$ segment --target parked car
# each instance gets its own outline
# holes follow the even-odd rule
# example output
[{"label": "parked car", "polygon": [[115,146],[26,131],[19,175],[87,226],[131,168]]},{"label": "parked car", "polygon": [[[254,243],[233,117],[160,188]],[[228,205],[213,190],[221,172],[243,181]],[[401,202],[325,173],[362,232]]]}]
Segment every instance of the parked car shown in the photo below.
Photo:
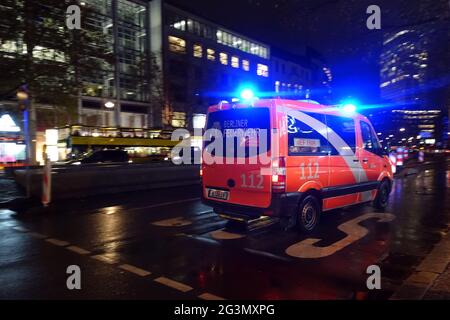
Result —
[{"label": "parked car", "polygon": [[127,163],[131,161],[127,152],[123,150],[112,149],[110,150],[99,150],[80,157],[81,158],[74,159],[66,162],[63,164],[79,165],[84,164],[107,163]]}]

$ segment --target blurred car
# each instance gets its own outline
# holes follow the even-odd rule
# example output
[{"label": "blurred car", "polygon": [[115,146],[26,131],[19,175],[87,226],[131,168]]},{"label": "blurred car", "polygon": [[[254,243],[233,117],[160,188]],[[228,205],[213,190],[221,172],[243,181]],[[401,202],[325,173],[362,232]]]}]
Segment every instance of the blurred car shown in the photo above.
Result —
[{"label": "blurred car", "polygon": [[69,165],[93,164],[100,163],[127,163],[131,162],[131,161],[127,152],[123,150],[112,149],[110,150],[100,150],[92,152],[75,159],[62,163],[58,163],[56,164]]}]

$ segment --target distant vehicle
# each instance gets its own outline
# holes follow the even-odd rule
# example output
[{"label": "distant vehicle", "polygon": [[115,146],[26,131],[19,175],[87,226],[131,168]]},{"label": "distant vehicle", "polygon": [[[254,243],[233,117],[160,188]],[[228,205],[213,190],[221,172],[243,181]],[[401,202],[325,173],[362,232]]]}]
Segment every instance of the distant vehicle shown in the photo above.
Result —
[{"label": "distant vehicle", "polygon": [[68,161],[64,163],[58,163],[61,164],[79,165],[84,164],[107,163],[127,163],[131,161],[128,154],[126,151],[122,150],[110,149],[112,150],[98,150],[88,154],[76,159]]},{"label": "distant vehicle", "polygon": [[[309,103],[281,99],[269,100],[260,99],[249,103],[233,104],[223,103],[209,108],[206,129],[215,129],[220,131],[224,140],[222,152],[217,156],[216,147],[209,147],[209,140],[205,141],[201,171],[203,188],[202,199],[204,203],[213,207],[214,211],[224,218],[243,221],[247,221],[264,216],[281,217],[291,225],[295,223],[301,231],[310,232],[316,228],[322,212],[361,203],[372,202],[377,209],[383,210],[387,207],[393,179],[391,164],[369,120],[355,111]],[[268,144],[264,147],[260,146],[259,136],[261,132],[267,132]],[[272,151],[270,135],[277,133],[273,138],[279,140]],[[231,150],[227,150],[229,141],[225,141],[225,137],[232,137]],[[219,161],[211,163],[206,160],[215,155]],[[244,146],[244,151],[236,152],[235,145]],[[260,156],[270,161],[264,163],[257,160]],[[244,162],[245,158],[255,161]],[[240,164],[233,159],[242,160]],[[250,146],[254,147],[251,154]]]},{"label": "distant vehicle", "polygon": [[[201,149],[198,147],[194,147],[192,146],[188,149],[190,149],[190,154],[188,158],[188,163],[184,163],[187,164],[200,164],[201,162]],[[171,160],[175,163],[182,161],[184,156],[184,149],[179,150],[179,154],[172,157]]]}]

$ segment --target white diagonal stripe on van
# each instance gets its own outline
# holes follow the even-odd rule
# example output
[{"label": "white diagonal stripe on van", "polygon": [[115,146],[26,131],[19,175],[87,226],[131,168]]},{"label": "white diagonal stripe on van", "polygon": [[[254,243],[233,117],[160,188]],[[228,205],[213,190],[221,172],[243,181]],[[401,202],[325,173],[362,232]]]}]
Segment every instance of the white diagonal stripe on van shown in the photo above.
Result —
[{"label": "white diagonal stripe on van", "polygon": [[328,127],[322,122],[300,111],[296,110],[286,107],[286,113],[291,116],[309,126],[323,136],[339,153],[343,158],[347,165],[351,170],[356,182],[364,182],[368,180],[365,172],[359,162],[355,162],[352,160],[357,160],[356,156],[350,147],[338,134]]}]

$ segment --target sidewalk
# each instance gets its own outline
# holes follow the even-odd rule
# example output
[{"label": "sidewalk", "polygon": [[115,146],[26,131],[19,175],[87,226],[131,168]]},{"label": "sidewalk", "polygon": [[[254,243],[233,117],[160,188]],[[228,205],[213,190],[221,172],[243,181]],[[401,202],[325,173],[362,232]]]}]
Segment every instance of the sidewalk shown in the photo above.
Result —
[{"label": "sidewalk", "polygon": [[3,172],[4,171],[0,171],[0,207],[2,207],[2,204],[5,204],[13,200],[24,197],[24,195],[15,182],[13,178],[7,178]]},{"label": "sidewalk", "polygon": [[420,264],[409,278],[407,278],[399,289],[391,298],[391,300],[419,300],[423,299],[427,300],[432,299],[450,299],[450,233],[448,232],[426,257]]}]

